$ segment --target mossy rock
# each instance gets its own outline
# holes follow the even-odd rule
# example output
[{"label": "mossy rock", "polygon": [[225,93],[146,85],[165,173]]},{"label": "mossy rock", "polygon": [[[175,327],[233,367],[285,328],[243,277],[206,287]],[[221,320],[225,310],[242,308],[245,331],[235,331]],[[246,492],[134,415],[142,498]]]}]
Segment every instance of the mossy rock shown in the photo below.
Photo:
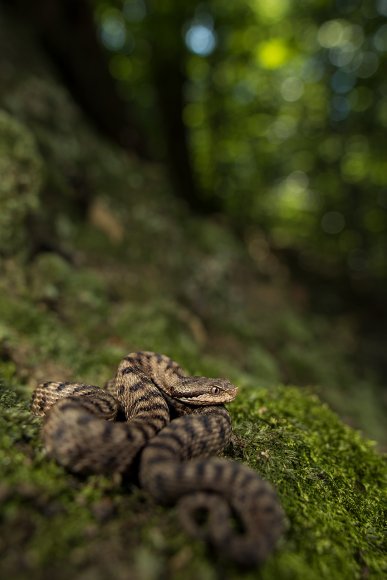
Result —
[{"label": "mossy rock", "polygon": [[27,216],[39,208],[39,195],[43,181],[43,163],[35,142],[34,136],[23,124],[3,110],[0,110],[0,247],[0,255],[9,255],[14,254],[20,250],[25,242],[27,234],[25,224]]},{"label": "mossy rock", "polygon": [[275,485],[288,518],[288,530],[277,551],[259,571],[242,571],[211,554],[201,543],[190,539],[180,530],[175,509],[157,506],[150,497],[128,482],[96,476],[84,480],[74,477],[45,457],[39,437],[39,422],[31,416],[26,404],[3,385],[0,391],[0,428],[2,479],[0,490],[2,513],[0,549],[2,553],[2,570],[4,577],[21,578],[127,578],[151,580],[163,577],[211,580],[226,575],[230,580],[239,578],[286,579],[342,579],[382,578],[386,562],[383,541],[386,471],[383,460],[359,434],[343,424],[316,396],[296,388],[280,387],[269,390],[245,387],[230,408],[233,418],[235,438],[227,453],[232,458],[247,463]]}]

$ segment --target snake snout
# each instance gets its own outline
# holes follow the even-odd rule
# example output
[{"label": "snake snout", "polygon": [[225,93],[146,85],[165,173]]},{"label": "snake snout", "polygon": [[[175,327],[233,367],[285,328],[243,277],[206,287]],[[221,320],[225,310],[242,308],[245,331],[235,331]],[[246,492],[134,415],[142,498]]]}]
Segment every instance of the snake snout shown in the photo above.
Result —
[{"label": "snake snout", "polygon": [[224,402],[229,402],[233,400],[237,396],[238,392],[238,388],[227,379],[220,379],[219,384],[214,386],[220,388],[223,394],[224,398]]}]

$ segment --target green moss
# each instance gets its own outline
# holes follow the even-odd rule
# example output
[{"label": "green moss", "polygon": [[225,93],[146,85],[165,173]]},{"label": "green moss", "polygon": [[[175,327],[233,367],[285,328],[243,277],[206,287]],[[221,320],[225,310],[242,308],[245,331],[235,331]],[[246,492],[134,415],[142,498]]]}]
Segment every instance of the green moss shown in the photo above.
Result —
[{"label": "green moss", "polygon": [[308,394],[296,388],[282,387],[269,392],[246,390],[233,407],[236,433],[242,440],[242,458],[276,485],[290,523],[287,546],[265,568],[264,578],[278,577],[281,568],[293,571],[294,577],[311,578],[360,578],[369,573],[374,577],[382,577],[382,569],[386,565],[383,527],[385,503],[386,466],[374,450],[374,444],[363,439],[360,434],[345,426],[336,415],[313,394]]},{"label": "green moss", "polygon": [[[308,394],[296,388],[280,387],[270,391],[245,387],[231,408],[236,436],[228,454],[235,459],[244,461],[275,484],[288,517],[288,531],[277,552],[261,570],[262,579],[313,578],[353,579],[367,577],[382,578],[385,561],[383,527],[384,520],[386,471],[383,461],[374,451],[373,445],[342,423],[314,394]],[[17,579],[25,574],[34,577],[54,573],[60,579],[84,569],[100,578],[123,573],[149,579],[167,575],[172,578],[215,578],[224,565],[215,560],[199,542],[188,541],[177,525],[175,510],[156,506],[146,494],[119,482],[96,476],[84,481],[75,478],[45,458],[38,435],[38,421],[32,418],[25,404],[4,387],[0,392],[0,425],[2,484],[0,491],[4,506],[0,545],[6,550],[2,568]],[[253,573],[244,573],[228,565],[227,578],[256,577]],[[15,556],[21,551],[25,554],[21,560]]]},{"label": "green moss", "polygon": [[26,229],[25,224],[26,218],[32,211],[36,211],[39,205],[39,195],[43,180],[43,163],[36,146],[33,134],[19,121],[4,111],[0,109],[0,173],[1,177],[0,184],[0,251],[3,256],[13,254],[20,250],[26,238]]}]

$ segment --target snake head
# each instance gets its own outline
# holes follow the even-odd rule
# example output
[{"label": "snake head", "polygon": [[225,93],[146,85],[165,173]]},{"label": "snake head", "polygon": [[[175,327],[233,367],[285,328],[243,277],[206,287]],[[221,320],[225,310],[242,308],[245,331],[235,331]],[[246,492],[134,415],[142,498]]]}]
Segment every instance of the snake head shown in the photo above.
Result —
[{"label": "snake head", "polygon": [[228,379],[220,378],[212,378],[191,376],[193,377],[185,377],[179,384],[174,387],[171,396],[182,402],[194,405],[212,405],[228,403],[236,397],[238,389]]}]

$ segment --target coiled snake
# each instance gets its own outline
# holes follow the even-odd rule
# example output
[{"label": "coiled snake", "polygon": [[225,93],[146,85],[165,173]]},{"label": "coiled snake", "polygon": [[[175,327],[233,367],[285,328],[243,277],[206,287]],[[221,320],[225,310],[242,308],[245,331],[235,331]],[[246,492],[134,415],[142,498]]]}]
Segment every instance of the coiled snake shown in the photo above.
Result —
[{"label": "coiled snake", "polygon": [[36,415],[45,416],[42,433],[47,454],[75,473],[114,473],[128,474],[139,457],[139,482],[160,503],[178,503],[180,519],[188,532],[205,540],[220,553],[242,565],[252,566],[261,563],[273,549],[283,530],[283,513],[273,489],[251,469],[239,463],[220,458],[202,459],[207,456],[221,451],[229,442],[231,435],[231,419],[223,404],[233,400],[238,389],[226,379],[214,379],[186,375],[177,363],[166,356],[150,352],[129,353],[120,363],[115,378],[107,384],[106,389],[78,383],[47,382],[39,385],[33,393],[32,410]]}]

